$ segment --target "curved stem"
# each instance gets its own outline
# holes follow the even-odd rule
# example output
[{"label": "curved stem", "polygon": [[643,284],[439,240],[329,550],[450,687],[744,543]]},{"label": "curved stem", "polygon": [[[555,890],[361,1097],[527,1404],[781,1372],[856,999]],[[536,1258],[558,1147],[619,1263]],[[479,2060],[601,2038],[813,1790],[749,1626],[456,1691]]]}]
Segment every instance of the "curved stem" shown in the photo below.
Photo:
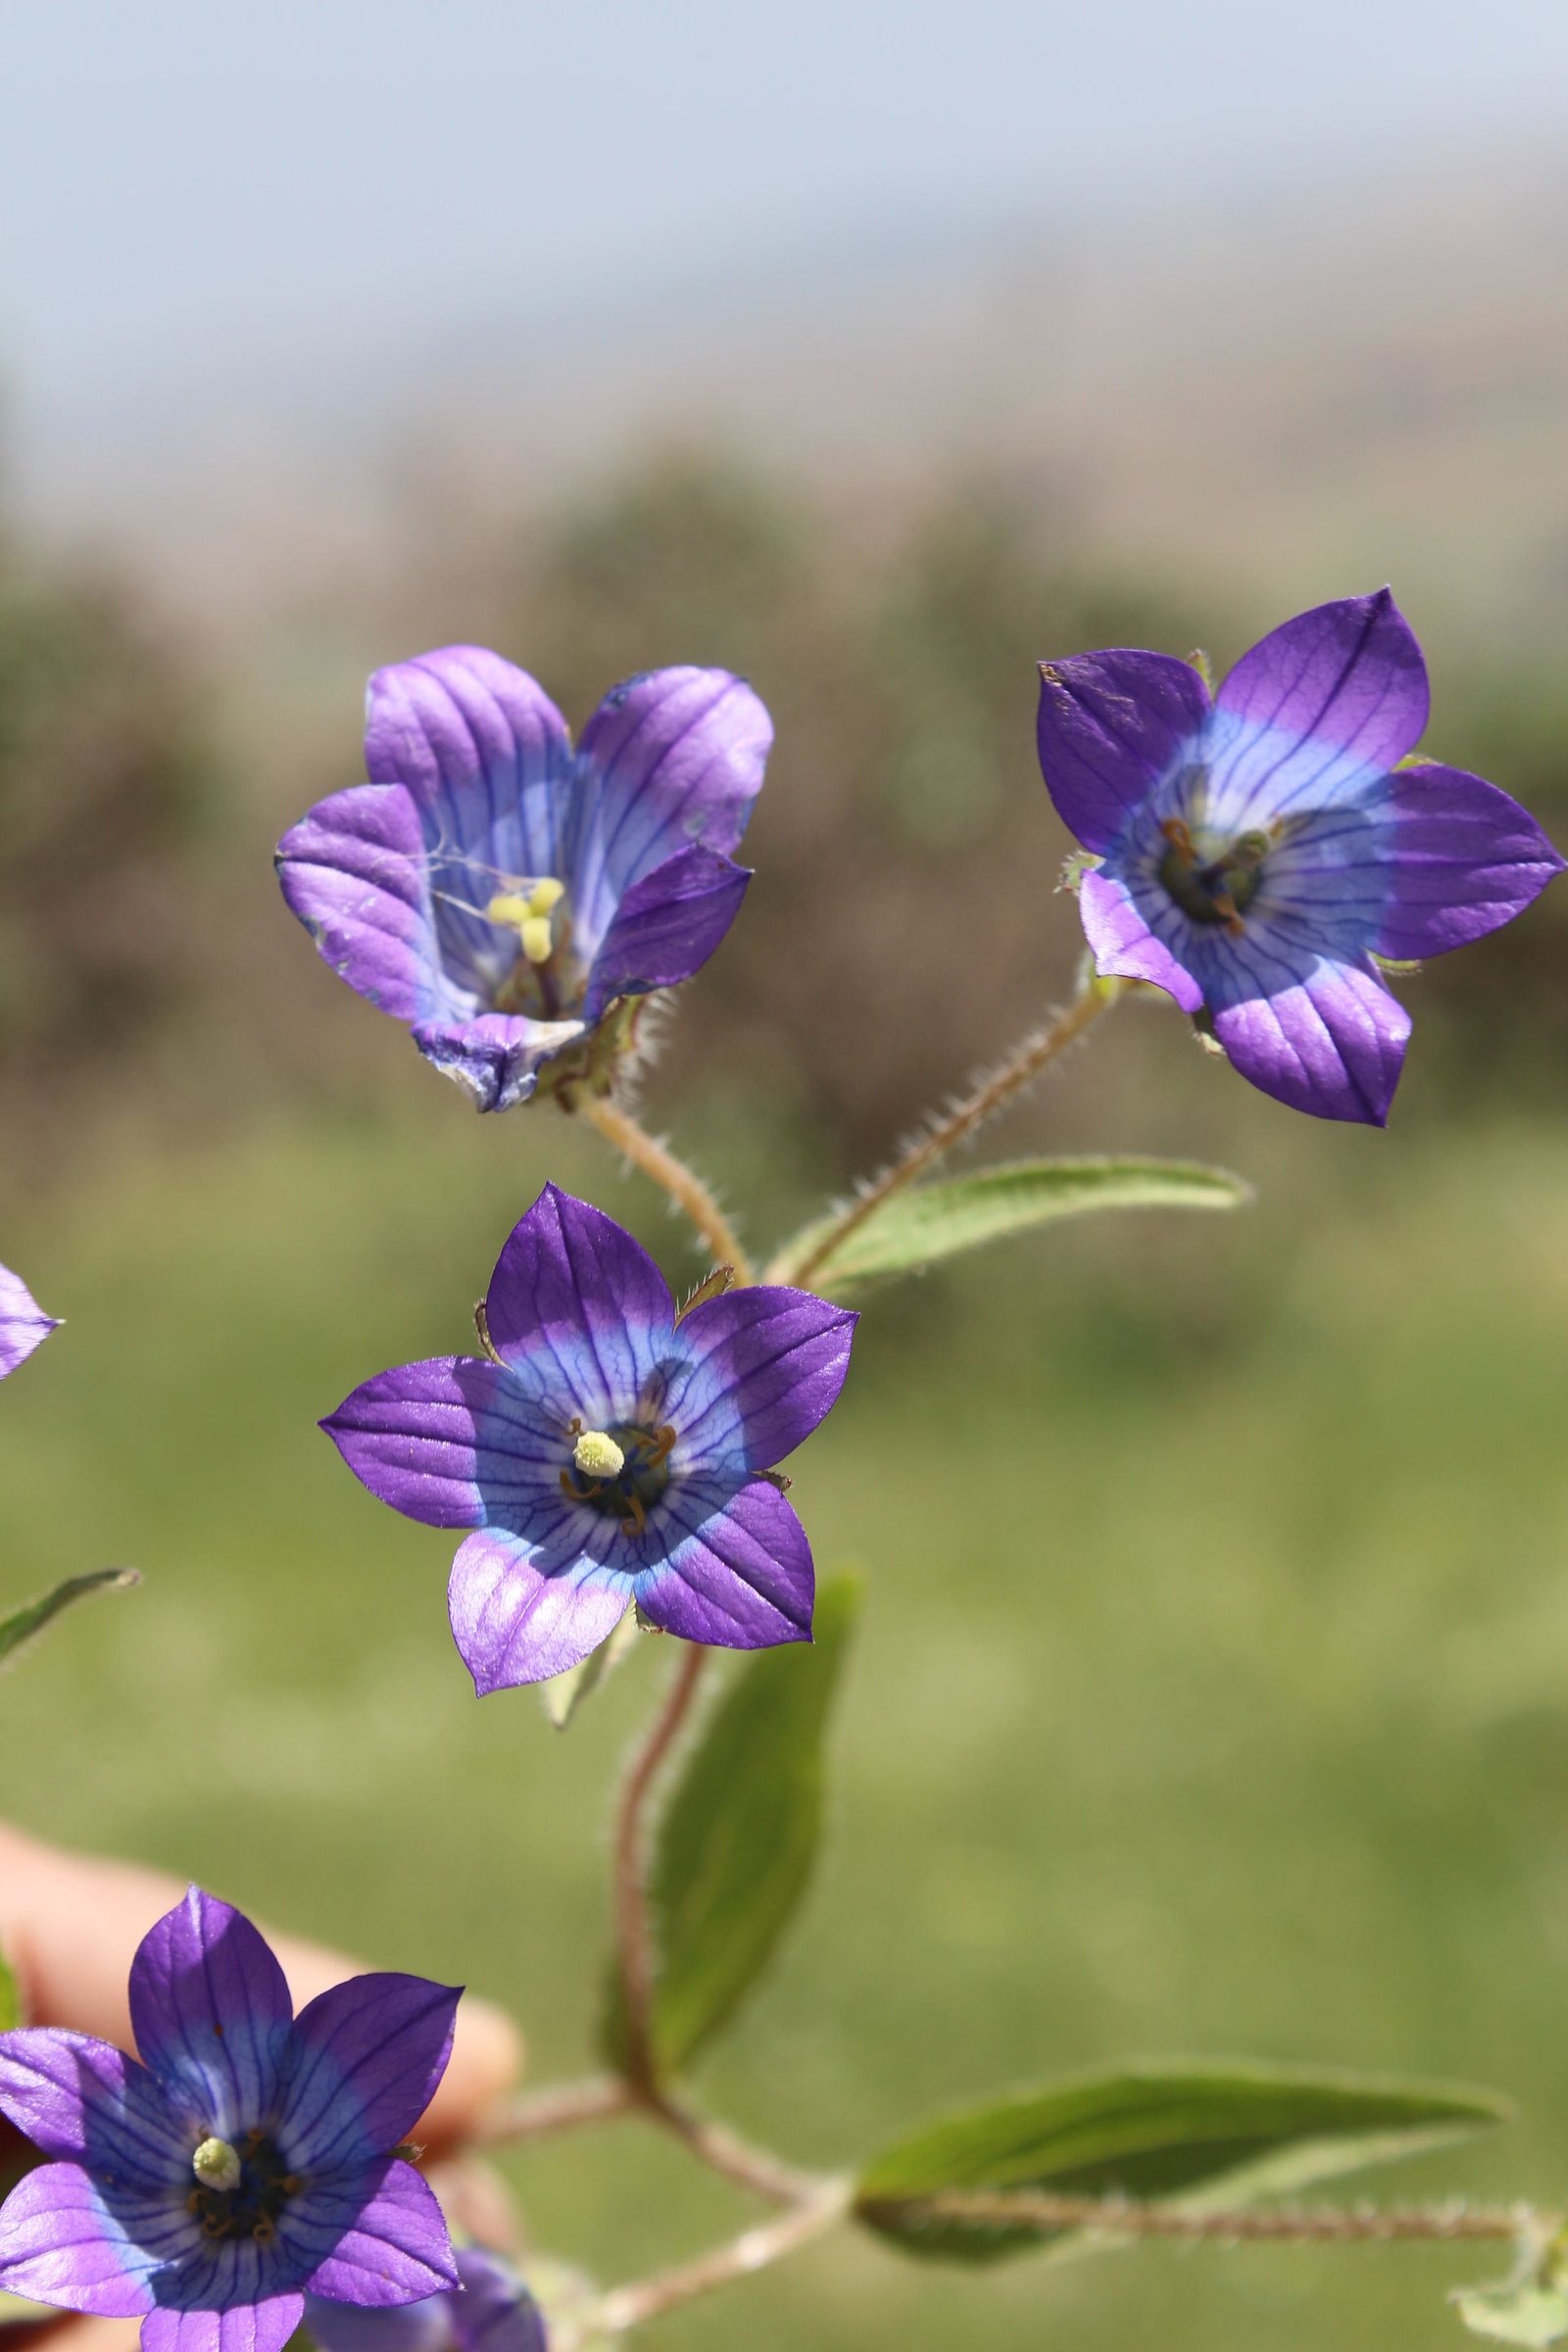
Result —
[{"label": "curved stem", "polygon": [[701,1644],[683,1644],[681,1662],[664,1701],[633,1762],[621,1795],[614,1836],[614,1896],[617,1962],[625,2008],[626,2081],[640,2102],[657,2110],[661,2104],[651,2043],[651,2020],[655,1954],[648,1911],[645,1866],[644,1815],[653,1784],[687,1716],[710,1652]]},{"label": "curved stem", "polygon": [[733,1265],[738,1283],[745,1284],[753,1280],[749,1257],[710,1188],[661,1141],[648,1133],[637,1120],[608,1098],[584,1095],[573,1104],[576,1111],[590,1122],[602,1136],[664,1191],[697,1233],[714,1262]]},{"label": "curved stem", "polygon": [[836,2180],[809,2201],[693,2261],[649,2279],[617,2289],[603,2299],[588,2324],[612,2335],[646,2322],[764,2268],[812,2241],[840,2222],[850,2209],[851,2184]]},{"label": "curved stem", "polygon": [[770,2202],[794,2206],[813,2203],[835,2184],[831,2177],[799,2170],[765,2150],[755,2147],[727,2126],[689,2108],[675,2096],[660,2092],[649,2103],[650,2117],[669,2130],[694,2156],[730,2181]]},{"label": "curved stem", "polygon": [[766,1278],[803,1285],[900,1190],[923,1175],[1021,1092],[1086,1031],[1123,994],[1123,984],[1091,980],[1075,1000],[1043,1029],[1030,1034],[997,1069],[984,1078],[943,1117],[912,1139],[900,1155],[824,1229],[802,1259],[781,1259],[768,1269]]},{"label": "curved stem", "polygon": [[547,2086],[520,2095],[494,2110],[471,2134],[478,2145],[513,2144],[626,2115],[636,2104],[626,2083],[608,2076]]},{"label": "curved stem", "polygon": [[1469,2207],[1461,2199],[1441,2206],[1379,2208],[1368,2206],[1218,2210],[1139,2204],[1126,2199],[1027,2192],[950,2192],[899,2204],[900,2215],[931,2222],[958,2221],[1001,2229],[1037,2229],[1044,2232],[1082,2230],[1123,2237],[1242,2242],[1376,2242],[1478,2239],[1513,2240],[1539,2219],[1531,2207]]}]

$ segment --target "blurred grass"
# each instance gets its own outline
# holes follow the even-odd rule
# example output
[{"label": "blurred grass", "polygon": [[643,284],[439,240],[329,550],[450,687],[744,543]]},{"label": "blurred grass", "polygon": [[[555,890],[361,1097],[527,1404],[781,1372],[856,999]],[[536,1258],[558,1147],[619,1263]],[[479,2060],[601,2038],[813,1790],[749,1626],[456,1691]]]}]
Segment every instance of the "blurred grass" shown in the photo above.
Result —
[{"label": "blurred grass", "polygon": [[[863,1561],[871,1602],[842,1719],[834,1850],[789,1961],[703,2078],[714,2100],[802,2159],[842,2160],[965,2093],[1136,2052],[1250,2053],[1467,2077],[1517,2095],[1525,2120],[1494,2147],[1388,2177],[1389,2186],[1558,2196],[1568,2156],[1567,1474],[1561,1437],[1568,1300],[1568,1137],[1527,1121],[1466,1134],[1420,1115],[1384,1140],[1294,1122],[1196,1058],[1163,1020],[1102,1041],[1101,1057],[1166,1055],[1264,1193],[1239,1220],[1152,1218],[1074,1227],[871,1303],[845,1405],[795,1468],[819,1562]],[[372,1369],[467,1343],[466,1314],[508,1227],[549,1173],[636,1223],[677,1277],[694,1263],[655,1204],[551,1112],[475,1121],[402,1048],[404,1070],[207,1144],[111,1128],[49,1195],[5,1200],[5,1253],[68,1326],[0,1396],[0,1605],[101,1560],[134,1562],[146,1585],[66,1625],[0,1689],[0,1786],[6,1806],[38,1833],[164,1862],[270,1917],[402,1966],[464,1978],[521,2013],[540,2079],[586,2065],[605,1923],[606,1797],[663,1657],[652,1642],[563,1739],[526,1692],[474,1703],[443,1620],[449,1540],[393,1518],[354,1486],[313,1422]],[[1267,2352],[1301,2343],[1413,2349],[1446,2340],[1442,2288],[1487,2271],[1486,2252],[1145,2253],[1050,2273],[1027,2263],[976,2281],[846,2241],[663,2327],[671,2346],[1025,2346],[1048,2340]],[[619,2278],[736,2222],[730,2196],[630,2131],[516,2160],[540,2240]],[[1064,1149],[1109,1143],[1086,1060],[1049,1096],[1051,1139]],[[743,1104],[701,1102],[710,1162],[733,1180],[761,1150]]]}]

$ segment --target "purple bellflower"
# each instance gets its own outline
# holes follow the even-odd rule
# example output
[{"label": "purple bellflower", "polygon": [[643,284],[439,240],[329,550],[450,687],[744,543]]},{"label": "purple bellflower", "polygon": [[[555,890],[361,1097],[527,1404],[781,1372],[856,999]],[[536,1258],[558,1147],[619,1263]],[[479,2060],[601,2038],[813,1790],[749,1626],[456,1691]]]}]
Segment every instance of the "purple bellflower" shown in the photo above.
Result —
[{"label": "purple bellflower", "polygon": [[397,2148],[426,2107],[449,2060],[458,1991],[410,1975],[357,1977],[317,1997],[295,2019],[283,1971],[263,1936],[240,1913],[195,1888],[143,1938],[130,1970],[130,2012],[142,2063],[78,2033],[37,2029],[0,2034],[0,2109],[50,2160],[24,2177],[0,2211],[0,2285],[29,2299],[102,2317],[140,2317],[142,2352],[278,2352],[302,2318],[305,2291],[330,2302],[389,2306],[423,2300],[457,2278],[445,2226],[431,2189]]},{"label": "purple bellflower", "polygon": [[16,1370],[58,1325],[58,1321],[42,1312],[20,1278],[0,1264],[0,1379]]},{"label": "purple bellflower", "polygon": [[547,2352],[547,2334],[537,2304],[510,2263],[479,2248],[462,2248],[455,2254],[459,2285],[419,2302],[389,2309],[322,2301],[307,2296],[304,2323],[319,2352]]},{"label": "purple bellflower", "polygon": [[652,1625],[695,1642],[745,1649],[809,1638],[814,1592],[812,1558],[803,1527],[769,1471],[826,1416],[843,1387],[856,1316],[804,1291],[750,1286],[706,1298],[682,1315],[649,1253],[603,1212],[548,1185],[501,1251],[481,1316],[490,1358],[443,1357],[389,1370],[360,1387],[323,1425],[355,1474],[377,1497],[424,1525],[471,1530],[457,1552],[449,1585],[452,1631],[479,1692],[548,1679],[576,1665],[610,1636],[633,1600]]},{"label": "purple bellflower", "polygon": [[1418,959],[1478,940],[1526,908],[1564,863],[1532,817],[1501,790],[1462,770],[1409,758],[1428,720],[1429,691],[1422,652],[1388,589],[1323,606],[1289,620],[1244,656],[1213,697],[1194,664],[1151,651],[1112,650],[1043,664],[1038,736],[1041,764],[1058,813],[1097,862],[1081,876],[1080,913],[1100,972],[1153,982],[1190,1014],[1203,1013],[1235,1068],[1267,1095],[1316,1116],[1384,1124],[1402,1064],[1411,1019],[1385,985],[1376,959]]},{"label": "purple bellflower", "polygon": [[678,666],[634,677],[608,694],[573,748],[562,714],[530,676],[488,650],[458,645],[376,671],[368,688],[367,782],[322,800],[278,844],[282,893],[333,969],[371,1004],[409,1025],[419,1051],[489,1111],[528,1100],[552,1060],[573,1076],[585,1074],[596,1036],[635,997],[689,979],[717,948],[737,912],[751,875],[732,860],[760,786],[773,730],[765,709],[745,682],[721,670]]}]

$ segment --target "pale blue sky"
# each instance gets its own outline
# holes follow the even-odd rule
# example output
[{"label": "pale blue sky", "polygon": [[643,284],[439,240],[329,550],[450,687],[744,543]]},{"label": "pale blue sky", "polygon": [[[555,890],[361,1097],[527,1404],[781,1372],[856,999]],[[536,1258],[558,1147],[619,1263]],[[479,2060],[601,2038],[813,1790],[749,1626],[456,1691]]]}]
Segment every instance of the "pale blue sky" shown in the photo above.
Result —
[{"label": "pale blue sky", "polygon": [[228,398],[250,376],[303,398],[346,368],[439,359],[443,339],[657,300],[662,286],[735,282],[813,251],[888,237],[914,248],[988,220],[1166,205],[1275,179],[1335,181],[1407,155],[1428,163],[1560,136],[1568,107],[1568,0],[0,0],[0,369],[24,436],[84,424],[99,433],[137,404]]}]

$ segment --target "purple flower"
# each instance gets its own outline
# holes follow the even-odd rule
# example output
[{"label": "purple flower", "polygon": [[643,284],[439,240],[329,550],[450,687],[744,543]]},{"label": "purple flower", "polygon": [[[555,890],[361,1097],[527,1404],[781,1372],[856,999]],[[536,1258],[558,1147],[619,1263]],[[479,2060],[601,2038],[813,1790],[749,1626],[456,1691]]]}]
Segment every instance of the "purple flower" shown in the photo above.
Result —
[{"label": "purple flower", "polygon": [[58,1325],[58,1321],[42,1313],[20,1278],[0,1264],[0,1379],[16,1370]]},{"label": "purple flower", "polygon": [[476,2248],[465,2248],[456,2253],[459,2287],[397,2309],[376,2309],[306,2299],[305,2324],[319,2352],[547,2352],[547,2336],[537,2304],[511,2265],[499,2257]]},{"label": "purple flower", "polygon": [[457,1552],[449,1587],[452,1630],[479,1692],[548,1679],[575,1665],[607,1639],[634,1599],[653,1625],[698,1642],[747,1649],[809,1638],[815,1578],[806,1534],[768,1470],[815,1429],[837,1398],[847,1370],[855,1315],[797,1289],[750,1286],[709,1298],[679,1317],[667,1284],[647,1252],[606,1214],[549,1185],[511,1235],[491,1279],[484,1310],[494,1360],[449,1356],[393,1369],[363,1385],[323,1425],[360,1480],[386,1503],[430,1526],[472,1529]]},{"label": "purple flower", "polygon": [[305,2290],[332,2302],[393,2306],[424,2299],[456,2279],[447,2231],[429,2186],[395,2150],[425,2108],[448,2064],[458,1991],[411,1976],[360,1976],[314,1999],[295,2020],[283,1972],[264,1938],[241,1914],[194,1887],[143,1939],[129,1972],[130,2013],[143,2064],[80,2034],[39,2029],[0,2034],[0,2110],[52,2160],[25,2176],[0,2212],[0,2286],[34,2300],[103,2317],[141,2317],[143,2352],[278,2352],[302,2317]]},{"label": "purple flower", "polygon": [[1039,758],[1058,813],[1099,864],[1082,876],[1081,916],[1101,973],[1152,981],[1190,1014],[1205,1009],[1218,1042],[1241,1073],[1269,1096],[1320,1116],[1383,1124],[1401,1067],[1411,1020],[1381,979],[1375,958],[1417,959],[1478,940],[1528,906],[1564,863],[1528,812],[1494,786],[1451,766],[1407,760],[1429,715],[1426,666],[1414,636],[1388,592],[1325,605],[1288,621],[1242,658],[1213,698],[1192,664],[1157,653],[1116,649],[1042,665]]},{"label": "purple flower", "polygon": [[680,666],[645,674],[612,689],[590,719],[574,751],[561,713],[531,677],[488,650],[459,645],[378,670],[368,688],[366,756],[369,781],[321,801],[278,845],[282,892],[332,968],[370,1003],[409,1025],[421,1054],[470,1092],[480,1110],[506,1109],[533,1095],[545,1063],[564,1054],[579,1071],[598,1026],[621,1002],[690,978],[724,938],[751,876],[731,860],[760,789],[773,731],[765,709],[744,682],[724,671]]}]

